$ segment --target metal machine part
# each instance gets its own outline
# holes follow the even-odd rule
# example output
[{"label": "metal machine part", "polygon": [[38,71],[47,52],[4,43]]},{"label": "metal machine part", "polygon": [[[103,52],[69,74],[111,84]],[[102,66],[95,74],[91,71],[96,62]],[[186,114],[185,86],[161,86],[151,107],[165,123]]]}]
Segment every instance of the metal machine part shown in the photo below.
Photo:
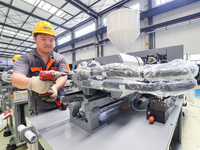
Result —
[{"label": "metal machine part", "polygon": [[118,106],[123,103],[128,101],[128,98],[124,98],[119,100],[114,99],[107,94],[107,93],[99,91],[96,91],[98,92],[94,95],[89,97],[83,94],[82,101],[76,101],[70,102],[69,106],[70,112],[70,121],[74,124],[78,126],[86,131],[90,133],[93,133],[97,131],[106,125],[107,123],[98,119],[101,113],[106,111],[117,106]]},{"label": "metal machine part", "polygon": [[148,103],[146,114],[148,120],[149,118],[149,117],[153,116],[157,122],[165,123],[172,112],[175,106],[175,102],[178,97],[179,96],[175,97],[169,97],[160,99],[160,98],[154,96],[150,96],[149,99],[149,105]]},{"label": "metal machine part", "polygon": [[[69,98],[70,103],[69,107],[70,111],[70,121],[77,126],[81,127],[81,128],[90,133],[93,133],[102,127],[107,123],[103,122],[99,119],[102,112],[114,107],[118,106],[122,103],[127,102],[131,102],[133,97],[133,92],[138,92],[147,94],[151,94],[158,97],[177,96],[181,94],[190,89],[193,89],[196,85],[196,80],[193,79],[198,71],[196,65],[179,59],[168,63],[162,64],[147,65],[143,66],[140,62],[138,58],[127,56],[127,58],[125,54],[117,56],[113,62],[119,62],[117,63],[113,63],[105,57],[99,58],[98,62],[93,60],[88,62],[82,62],[74,72],[76,73],[72,76],[72,80],[82,93],[82,98],[76,98],[75,95],[74,101],[71,94]],[[158,98],[149,102],[148,108],[154,111],[160,111],[164,113],[164,120],[166,121],[173,109],[173,103],[170,103],[170,106],[166,105],[169,101],[165,101],[159,102]],[[171,98],[171,102],[173,102],[173,98]]]}]

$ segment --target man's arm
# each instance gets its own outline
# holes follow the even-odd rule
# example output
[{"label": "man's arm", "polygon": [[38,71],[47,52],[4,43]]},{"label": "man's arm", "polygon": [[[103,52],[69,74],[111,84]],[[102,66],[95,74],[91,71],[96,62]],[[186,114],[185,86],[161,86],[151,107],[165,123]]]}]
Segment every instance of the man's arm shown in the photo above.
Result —
[{"label": "man's arm", "polygon": [[11,78],[12,84],[14,86],[20,89],[27,89],[31,91],[33,91],[40,94],[43,94],[48,92],[54,83],[53,81],[43,81],[39,79],[39,76],[34,76],[30,78],[26,77],[24,74],[18,73],[14,73]]},{"label": "man's arm", "polygon": [[30,78],[26,77],[24,74],[20,73],[13,73],[12,77],[11,78],[12,85],[20,89],[27,89],[29,84]]},{"label": "man's arm", "polygon": [[57,88],[58,90],[64,86],[67,80],[67,76],[62,76],[64,77],[61,77],[57,79],[55,84],[53,86]]},{"label": "man's arm", "polygon": [[51,87],[51,91],[52,95],[51,94],[50,98],[46,101],[51,102],[53,101],[57,98],[58,90],[64,86],[67,80],[67,76],[62,76],[64,77],[61,77],[57,79],[55,84]]}]

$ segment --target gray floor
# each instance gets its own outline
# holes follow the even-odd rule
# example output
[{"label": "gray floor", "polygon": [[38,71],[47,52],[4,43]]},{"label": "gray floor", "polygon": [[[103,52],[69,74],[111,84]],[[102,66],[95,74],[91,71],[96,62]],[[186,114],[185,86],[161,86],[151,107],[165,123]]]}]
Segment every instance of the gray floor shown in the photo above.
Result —
[{"label": "gray floor", "polygon": [[[200,98],[195,98],[194,96],[194,92],[193,92],[188,95],[187,107],[183,107],[183,111],[185,115],[183,117],[183,133],[182,137],[183,143],[183,149],[181,150],[200,150]],[[6,147],[10,140],[11,136],[7,137],[3,137],[3,131],[0,135],[0,150],[6,150]],[[26,145],[24,145],[20,147],[15,150],[25,150],[27,149]],[[0,131],[6,124],[6,120],[4,120],[3,124],[4,125],[0,127]]]},{"label": "gray floor", "polygon": [[183,118],[183,134],[182,138],[183,142],[183,150],[200,150],[200,98],[194,98],[194,101],[187,104],[189,105],[185,107],[183,107],[183,109],[185,116]]}]

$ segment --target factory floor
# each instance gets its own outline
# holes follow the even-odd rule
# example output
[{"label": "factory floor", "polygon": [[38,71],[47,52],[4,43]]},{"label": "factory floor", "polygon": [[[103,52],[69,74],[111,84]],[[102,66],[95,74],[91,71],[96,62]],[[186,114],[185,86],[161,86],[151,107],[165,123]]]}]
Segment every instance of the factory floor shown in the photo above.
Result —
[{"label": "factory floor", "polygon": [[[183,128],[182,141],[183,145],[182,150],[200,150],[200,110],[200,98],[195,98],[193,95],[195,94],[193,93],[188,96],[187,106],[183,107],[184,116],[183,117]],[[3,136],[3,132],[1,132],[0,135],[0,150],[6,150],[6,147],[9,142],[9,141],[12,136],[4,137]],[[17,148],[16,150],[25,150],[27,149],[26,145],[24,145],[22,146]],[[0,126],[0,130],[1,130],[5,127],[6,123],[6,121],[5,119],[2,126]]]}]

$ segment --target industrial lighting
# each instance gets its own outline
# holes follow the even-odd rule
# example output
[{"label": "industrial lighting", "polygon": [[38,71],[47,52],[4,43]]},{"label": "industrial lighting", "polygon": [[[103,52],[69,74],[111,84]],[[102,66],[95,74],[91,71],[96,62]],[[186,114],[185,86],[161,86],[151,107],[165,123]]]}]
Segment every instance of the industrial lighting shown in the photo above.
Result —
[{"label": "industrial lighting", "polygon": [[51,5],[47,3],[46,2],[43,6],[43,9],[47,11],[49,11],[49,8],[53,5]]},{"label": "industrial lighting", "polygon": [[52,14],[54,14],[57,10],[58,12],[55,14],[55,15],[61,18],[65,16],[67,13],[65,13],[65,12],[61,10],[58,11],[58,9],[58,8],[52,5],[51,4],[44,1],[38,0],[23,0],[26,2],[30,4],[36,6],[39,2],[38,8],[39,8]]},{"label": "industrial lighting", "polygon": [[53,14],[59,9],[53,6],[49,9],[50,14],[51,13]]},{"label": "industrial lighting", "polygon": [[65,11],[60,10],[56,13],[56,17],[57,16],[61,18],[67,14],[63,12]]},{"label": "industrial lighting", "polygon": [[29,3],[30,4],[31,4],[35,6],[39,3],[40,0],[23,0]]},{"label": "industrial lighting", "polygon": [[3,31],[4,33],[13,34],[11,35],[16,35],[17,34],[19,36],[28,38],[30,36],[23,34],[14,32],[14,31],[7,30],[5,29],[1,29],[0,27],[0,31],[4,30]]}]

